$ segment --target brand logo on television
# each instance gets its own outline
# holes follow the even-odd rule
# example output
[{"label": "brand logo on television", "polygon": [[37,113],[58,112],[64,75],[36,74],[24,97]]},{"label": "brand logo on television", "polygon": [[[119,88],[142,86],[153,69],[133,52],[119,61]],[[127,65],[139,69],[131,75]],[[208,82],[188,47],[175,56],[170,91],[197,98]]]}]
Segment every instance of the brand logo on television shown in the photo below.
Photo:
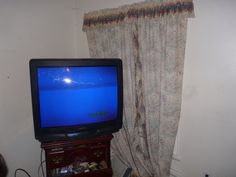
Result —
[{"label": "brand logo on television", "polygon": [[103,116],[107,116],[108,114],[108,112],[104,111],[101,111],[97,112],[89,114],[89,116],[94,117]]}]

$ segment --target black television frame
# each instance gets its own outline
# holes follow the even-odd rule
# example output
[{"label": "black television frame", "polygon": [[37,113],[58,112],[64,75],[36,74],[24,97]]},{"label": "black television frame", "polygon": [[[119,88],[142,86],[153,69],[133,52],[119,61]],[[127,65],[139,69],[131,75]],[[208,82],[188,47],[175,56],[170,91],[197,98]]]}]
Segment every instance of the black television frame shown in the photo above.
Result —
[{"label": "black television frame", "polygon": [[[41,142],[53,141],[78,138],[84,138],[98,136],[106,134],[110,134],[115,132],[119,130],[122,126],[123,104],[123,77],[122,60],[117,58],[90,58],[68,59],[58,59],[46,58],[44,59],[31,59],[29,63],[30,71],[31,92],[32,100],[33,117],[34,123],[34,128],[35,138]],[[82,125],[71,126],[55,127],[42,128],[40,124],[40,117],[39,98],[38,81],[37,72],[37,68],[42,67],[73,67],[78,66],[76,67],[85,66],[114,66],[117,68],[118,100],[117,118],[114,120],[98,123]]]}]

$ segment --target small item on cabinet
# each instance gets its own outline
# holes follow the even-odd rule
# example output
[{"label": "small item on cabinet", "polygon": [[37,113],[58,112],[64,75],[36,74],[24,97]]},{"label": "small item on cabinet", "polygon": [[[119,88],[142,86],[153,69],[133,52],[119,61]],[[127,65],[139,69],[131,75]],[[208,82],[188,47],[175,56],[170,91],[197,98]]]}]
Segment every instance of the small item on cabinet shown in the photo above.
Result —
[{"label": "small item on cabinet", "polygon": [[54,177],[55,176],[59,176],[60,174],[60,168],[55,168],[57,169],[53,169],[51,172],[51,175]]},{"label": "small item on cabinet", "polygon": [[88,169],[89,165],[89,163],[87,162],[82,162],[78,165],[85,168],[86,169]]},{"label": "small item on cabinet", "polygon": [[73,172],[76,174],[83,173],[85,169],[86,168],[80,166],[76,168],[74,168]]},{"label": "small item on cabinet", "polygon": [[53,169],[51,172],[51,176],[54,177],[60,177],[70,175],[74,174],[73,173],[72,166],[70,165],[65,167]]},{"label": "small item on cabinet", "polygon": [[73,163],[71,163],[75,166],[79,166],[80,164],[80,163],[88,161],[86,160],[88,159],[84,156],[78,156],[80,157],[75,157]]},{"label": "small item on cabinet", "polygon": [[100,162],[98,167],[100,168],[98,169],[104,169],[108,168],[108,166],[106,162],[106,160],[105,162],[104,160]]},{"label": "small item on cabinet", "polygon": [[76,161],[78,162],[74,162],[73,165],[73,169],[76,170],[80,168],[80,162]]},{"label": "small item on cabinet", "polygon": [[56,170],[57,169],[52,169],[51,172],[51,176],[56,176],[57,175]]},{"label": "small item on cabinet", "polygon": [[61,175],[59,176],[63,175],[61,176],[66,175],[70,175],[74,172],[73,171],[71,166],[65,166],[67,167],[62,167],[60,170],[59,174]]},{"label": "small item on cabinet", "polygon": [[73,173],[73,165],[71,163],[68,167],[68,171],[69,173]]},{"label": "small item on cabinet", "polygon": [[84,173],[91,172],[89,171],[91,170],[88,169],[84,170]]},{"label": "small item on cabinet", "polygon": [[98,170],[97,166],[99,165],[95,162],[91,162],[89,165],[89,169],[92,171]]},{"label": "small item on cabinet", "polygon": [[60,169],[60,173],[63,174],[67,173],[68,171],[67,167],[63,167]]},{"label": "small item on cabinet", "polygon": [[74,163],[74,165],[73,170],[75,174],[77,174],[85,172],[85,170],[89,169],[89,165],[88,167],[89,163],[87,162],[78,162]]}]

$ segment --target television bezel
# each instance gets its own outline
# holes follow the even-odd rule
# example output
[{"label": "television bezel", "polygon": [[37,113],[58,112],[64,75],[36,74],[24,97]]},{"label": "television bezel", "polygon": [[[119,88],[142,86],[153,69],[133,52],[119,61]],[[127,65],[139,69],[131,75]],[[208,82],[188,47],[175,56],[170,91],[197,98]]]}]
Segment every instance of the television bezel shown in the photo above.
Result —
[{"label": "television bezel", "polygon": [[[92,58],[62,59],[58,59],[46,58],[44,59],[31,59],[29,63],[30,71],[31,92],[33,113],[34,127],[35,138],[41,142],[50,141],[61,140],[75,138],[81,138],[113,133],[119,130],[122,126],[123,104],[123,77],[122,60],[118,58]],[[41,128],[40,117],[39,94],[37,68],[44,67],[82,67],[84,66],[115,66],[117,69],[117,74],[118,96],[118,102],[117,117],[116,119],[104,122],[96,123],[81,125],[70,126],[56,127],[47,127]]]}]

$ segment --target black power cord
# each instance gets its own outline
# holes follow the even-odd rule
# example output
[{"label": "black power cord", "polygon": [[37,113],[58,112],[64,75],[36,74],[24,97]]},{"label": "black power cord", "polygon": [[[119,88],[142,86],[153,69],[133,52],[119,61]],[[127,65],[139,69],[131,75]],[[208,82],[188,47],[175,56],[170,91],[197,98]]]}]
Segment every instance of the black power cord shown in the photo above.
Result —
[{"label": "black power cord", "polygon": [[14,177],[16,177],[17,172],[20,171],[24,172],[28,177],[31,177],[29,173],[25,170],[21,168],[19,168],[15,170]]},{"label": "black power cord", "polygon": [[[45,162],[46,161],[41,159],[43,159],[43,149],[41,149],[40,158],[40,164],[38,168],[38,177],[40,176],[39,173],[41,167],[43,177],[45,177],[45,173],[44,170],[43,165]],[[31,177],[29,173],[24,169],[20,168],[19,168],[15,170],[14,177],[18,177],[16,176],[18,171],[22,171],[23,172],[29,177]]]},{"label": "black power cord", "polygon": [[123,176],[124,177],[130,177],[131,171],[132,173],[132,168],[127,168]]}]

